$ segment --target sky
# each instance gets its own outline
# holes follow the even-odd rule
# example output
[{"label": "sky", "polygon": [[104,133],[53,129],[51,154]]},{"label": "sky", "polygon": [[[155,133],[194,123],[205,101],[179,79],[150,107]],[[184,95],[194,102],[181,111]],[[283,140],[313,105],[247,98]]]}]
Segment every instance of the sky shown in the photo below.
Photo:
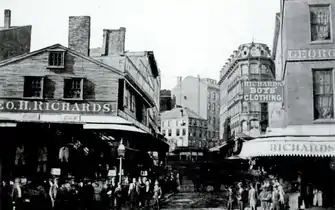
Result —
[{"label": "sky", "polygon": [[[31,51],[59,43],[67,47],[68,39],[68,16],[86,15],[91,16],[91,48],[102,46],[102,29],[117,29],[121,27],[126,27],[126,51],[154,51],[158,66],[161,70],[162,84],[162,89],[171,89],[176,85],[178,76],[186,77],[200,75],[201,78],[210,78],[218,80],[220,70],[234,50],[236,50],[240,44],[254,42],[266,43],[272,50],[275,22],[275,13],[279,12],[280,0],[148,0],[28,0],[1,0],[0,10],[8,9],[12,10],[12,25],[32,25],[32,36]],[[3,24],[3,15],[0,15],[0,20]]]}]

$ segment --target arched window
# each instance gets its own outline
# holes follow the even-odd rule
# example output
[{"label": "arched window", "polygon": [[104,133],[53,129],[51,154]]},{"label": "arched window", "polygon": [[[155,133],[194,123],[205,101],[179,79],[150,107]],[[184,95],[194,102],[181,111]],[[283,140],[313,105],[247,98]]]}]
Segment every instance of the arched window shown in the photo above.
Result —
[{"label": "arched window", "polygon": [[247,121],[242,121],[241,125],[242,129],[242,132],[244,132],[248,131],[248,126]]},{"label": "arched window", "polygon": [[242,105],[242,112],[249,112],[249,103],[246,101],[244,101]]},{"label": "arched window", "polygon": [[259,65],[254,63],[250,64],[250,74],[259,74],[260,73],[259,69]]},{"label": "arched window", "polygon": [[212,103],[208,102],[208,110],[211,110],[211,104]]},{"label": "arched window", "polygon": [[248,65],[244,64],[242,66],[241,64],[242,74],[243,75],[248,75],[249,73]]},{"label": "arched window", "polygon": [[250,121],[250,130],[253,129],[259,129],[259,121],[255,119],[254,119]]}]

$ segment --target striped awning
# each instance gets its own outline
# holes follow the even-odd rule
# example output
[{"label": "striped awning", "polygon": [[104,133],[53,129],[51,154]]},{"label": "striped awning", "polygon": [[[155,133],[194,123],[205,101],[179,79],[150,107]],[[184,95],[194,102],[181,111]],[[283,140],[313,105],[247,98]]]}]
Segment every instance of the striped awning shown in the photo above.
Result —
[{"label": "striped awning", "polygon": [[289,136],[267,136],[254,139],[243,143],[242,149],[239,156],[243,158],[259,157],[266,156],[293,156],[316,157],[335,157],[335,136],[327,136],[323,135],[317,136],[302,136],[304,135],[296,136]]}]

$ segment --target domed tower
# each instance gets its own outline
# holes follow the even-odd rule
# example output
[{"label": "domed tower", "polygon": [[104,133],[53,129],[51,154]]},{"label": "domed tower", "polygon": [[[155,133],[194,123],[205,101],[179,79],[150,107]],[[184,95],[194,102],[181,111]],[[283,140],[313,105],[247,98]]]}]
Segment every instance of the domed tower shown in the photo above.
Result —
[{"label": "domed tower", "polygon": [[242,81],[247,80],[262,81],[275,80],[275,68],[274,63],[271,57],[271,53],[267,45],[258,43],[241,44],[238,49],[234,51],[232,55],[228,58],[228,62],[223,67],[220,72],[220,83],[219,81],[220,89],[220,137],[223,138],[224,127],[224,123],[229,116],[231,132],[233,134],[243,133],[252,136],[258,136],[260,133],[265,132],[268,125],[268,108],[267,103],[252,102],[244,101],[243,96]]}]

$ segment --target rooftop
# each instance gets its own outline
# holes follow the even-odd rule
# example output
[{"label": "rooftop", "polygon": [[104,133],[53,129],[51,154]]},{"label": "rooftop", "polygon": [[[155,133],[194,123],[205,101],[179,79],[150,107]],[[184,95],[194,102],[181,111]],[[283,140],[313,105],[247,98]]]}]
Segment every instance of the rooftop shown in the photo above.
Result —
[{"label": "rooftop", "polygon": [[161,113],[161,118],[162,120],[167,119],[178,119],[183,117],[187,117],[189,118],[205,120],[204,118],[200,117],[197,113],[186,107],[177,107],[171,110],[167,111]]}]

